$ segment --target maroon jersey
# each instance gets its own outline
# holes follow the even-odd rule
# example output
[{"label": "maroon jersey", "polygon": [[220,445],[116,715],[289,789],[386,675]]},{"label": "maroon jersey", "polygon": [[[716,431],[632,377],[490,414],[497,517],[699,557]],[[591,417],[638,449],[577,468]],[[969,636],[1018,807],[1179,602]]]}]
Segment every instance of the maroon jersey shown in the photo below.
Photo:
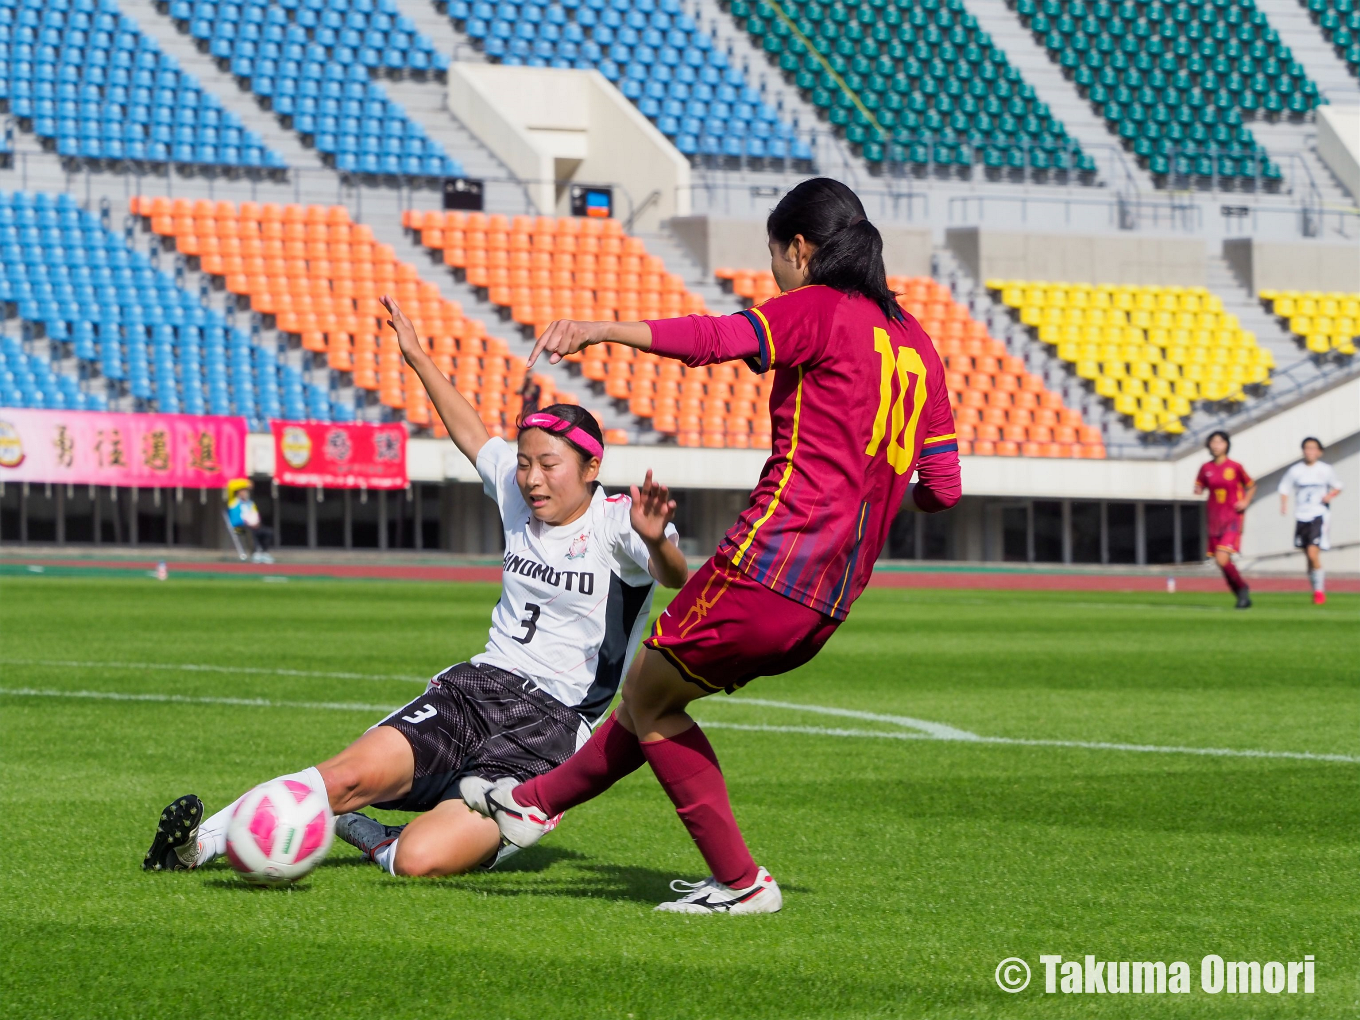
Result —
[{"label": "maroon jersey", "polygon": [[867,583],[914,471],[920,475],[916,501],[923,510],[943,509],[958,499],[958,448],[943,367],[930,339],[911,315],[888,319],[873,301],[824,286],[809,286],[785,293],[737,315],[652,321],[653,352],[682,358],[693,366],[743,357],[754,370],[776,372],[770,401],[773,447],[747,508],[719,545],[718,554],[756,581],[823,614],[842,620]]},{"label": "maroon jersey", "polygon": [[1236,504],[1254,482],[1239,463],[1227,458],[1221,464],[1211,460],[1201,467],[1196,480],[1197,484],[1208,490],[1207,514],[1208,534],[1215,535],[1230,531],[1240,531],[1244,515],[1235,509]]}]

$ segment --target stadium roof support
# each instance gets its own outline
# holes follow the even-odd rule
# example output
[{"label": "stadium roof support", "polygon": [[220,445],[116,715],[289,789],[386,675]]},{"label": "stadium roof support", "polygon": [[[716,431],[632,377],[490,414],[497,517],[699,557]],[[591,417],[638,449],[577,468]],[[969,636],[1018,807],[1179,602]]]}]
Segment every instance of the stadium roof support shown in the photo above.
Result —
[{"label": "stadium roof support", "polygon": [[570,185],[610,185],[615,188],[614,215],[629,222],[630,230],[656,231],[663,220],[690,212],[690,163],[652,123],[598,71],[455,62],[448,71],[448,109],[525,183],[541,215],[570,214]]}]

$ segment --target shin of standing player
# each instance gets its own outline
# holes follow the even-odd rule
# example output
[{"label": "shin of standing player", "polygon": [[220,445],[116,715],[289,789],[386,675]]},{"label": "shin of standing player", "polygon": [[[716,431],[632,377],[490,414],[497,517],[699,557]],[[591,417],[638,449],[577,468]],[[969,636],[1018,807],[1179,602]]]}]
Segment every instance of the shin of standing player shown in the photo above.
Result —
[{"label": "shin of standing player", "polygon": [[1321,460],[1323,449],[1320,440],[1309,436],[1302,442],[1302,460],[1292,465],[1281,479],[1278,489],[1281,500],[1281,515],[1288,513],[1288,497],[1294,494],[1296,525],[1294,545],[1305,552],[1314,604],[1325,604],[1325,577],[1320,552],[1329,549],[1329,528],[1330,504],[1341,493],[1342,485],[1333,467]]},{"label": "shin of standing player", "polygon": [[1244,514],[1252,499],[1256,485],[1241,464],[1228,458],[1231,443],[1226,432],[1216,431],[1210,435],[1206,445],[1212,458],[1201,467],[1195,483],[1195,494],[1209,493],[1207,504],[1208,543],[1207,554],[1215,559],[1229,587],[1237,597],[1236,608],[1243,609],[1252,606],[1249,589],[1232,560],[1233,553],[1240,553]]}]

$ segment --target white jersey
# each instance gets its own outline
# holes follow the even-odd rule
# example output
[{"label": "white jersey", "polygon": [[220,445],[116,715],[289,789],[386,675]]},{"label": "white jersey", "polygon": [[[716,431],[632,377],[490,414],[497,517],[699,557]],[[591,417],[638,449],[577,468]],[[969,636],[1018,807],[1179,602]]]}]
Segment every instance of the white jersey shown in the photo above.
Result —
[{"label": "white jersey", "polygon": [[[631,498],[625,494],[609,497],[597,486],[587,513],[567,526],[551,527],[534,518],[516,482],[517,450],[501,438],[491,438],[480,451],[476,464],[487,494],[497,501],[503,524],[505,543],[502,596],[494,609],[486,651],[472,658],[473,663],[494,666],[524,677],[593,724],[610,704],[642,637],[648,618],[655,583],[648,570],[650,552],[630,522]],[[673,524],[665,530],[670,541],[679,541]]]},{"label": "white jersey", "polygon": [[1333,467],[1319,460],[1310,466],[1302,461],[1294,463],[1286,472],[1279,483],[1278,492],[1283,495],[1292,495],[1295,499],[1296,520],[1305,522],[1327,516],[1330,509],[1322,501],[1329,491],[1342,490],[1342,485]]}]

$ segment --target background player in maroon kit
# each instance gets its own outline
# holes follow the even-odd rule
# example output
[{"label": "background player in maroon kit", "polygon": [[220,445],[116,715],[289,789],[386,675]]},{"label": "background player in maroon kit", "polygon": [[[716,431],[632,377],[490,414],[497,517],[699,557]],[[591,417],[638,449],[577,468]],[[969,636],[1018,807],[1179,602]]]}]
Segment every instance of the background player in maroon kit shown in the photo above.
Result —
[{"label": "background player in maroon kit", "polygon": [[732,691],[758,676],[783,673],[811,659],[829,639],[867,583],[904,495],[921,511],[934,512],[953,506],[960,494],[957,443],[943,368],[931,341],[913,317],[903,314],[886,284],[881,238],[852,190],[837,181],[814,178],[784,196],[767,221],[773,272],[783,294],[743,313],[722,317],[697,316],[640,323],[552,323],[534,349],[555,361],[594,342],[619,342],[697,366],[742,359],[757,372],[775,371],[771,402],[773,448],[747,509],[662,615],[625,681],[622,705],[566,764],[528,783],[472,781],[461,789],[468,805],[496,819],[506,839],[523,847],[546,832],[546,818],[599,794],[644,763],[650,764],[713,873],[704,883],[672,883],[682,899],[659,906],[671,911],[752,913],[778,910],[783,900],[769,872],[756,866],[736,825],[714,750],[686,710],[688,703],[718,691]]},{"label": "background player in maroon kit", "polygon": [[1237,598],[1236,607],[1240,609],[1251,607],[1250,590],[1232,561],[1233,554],[1240,553],[1244,514],[1255,492],[1256,484],[1241,464],[1228,458],[1230,441],[1227,432],[1214,431],[1205,443],[1213,459],[1202,466],[1196,479],[1195,494],[1209,493],[1207,504],[1208,555],[1212,556],[1220,567],[1226,582]]}]

